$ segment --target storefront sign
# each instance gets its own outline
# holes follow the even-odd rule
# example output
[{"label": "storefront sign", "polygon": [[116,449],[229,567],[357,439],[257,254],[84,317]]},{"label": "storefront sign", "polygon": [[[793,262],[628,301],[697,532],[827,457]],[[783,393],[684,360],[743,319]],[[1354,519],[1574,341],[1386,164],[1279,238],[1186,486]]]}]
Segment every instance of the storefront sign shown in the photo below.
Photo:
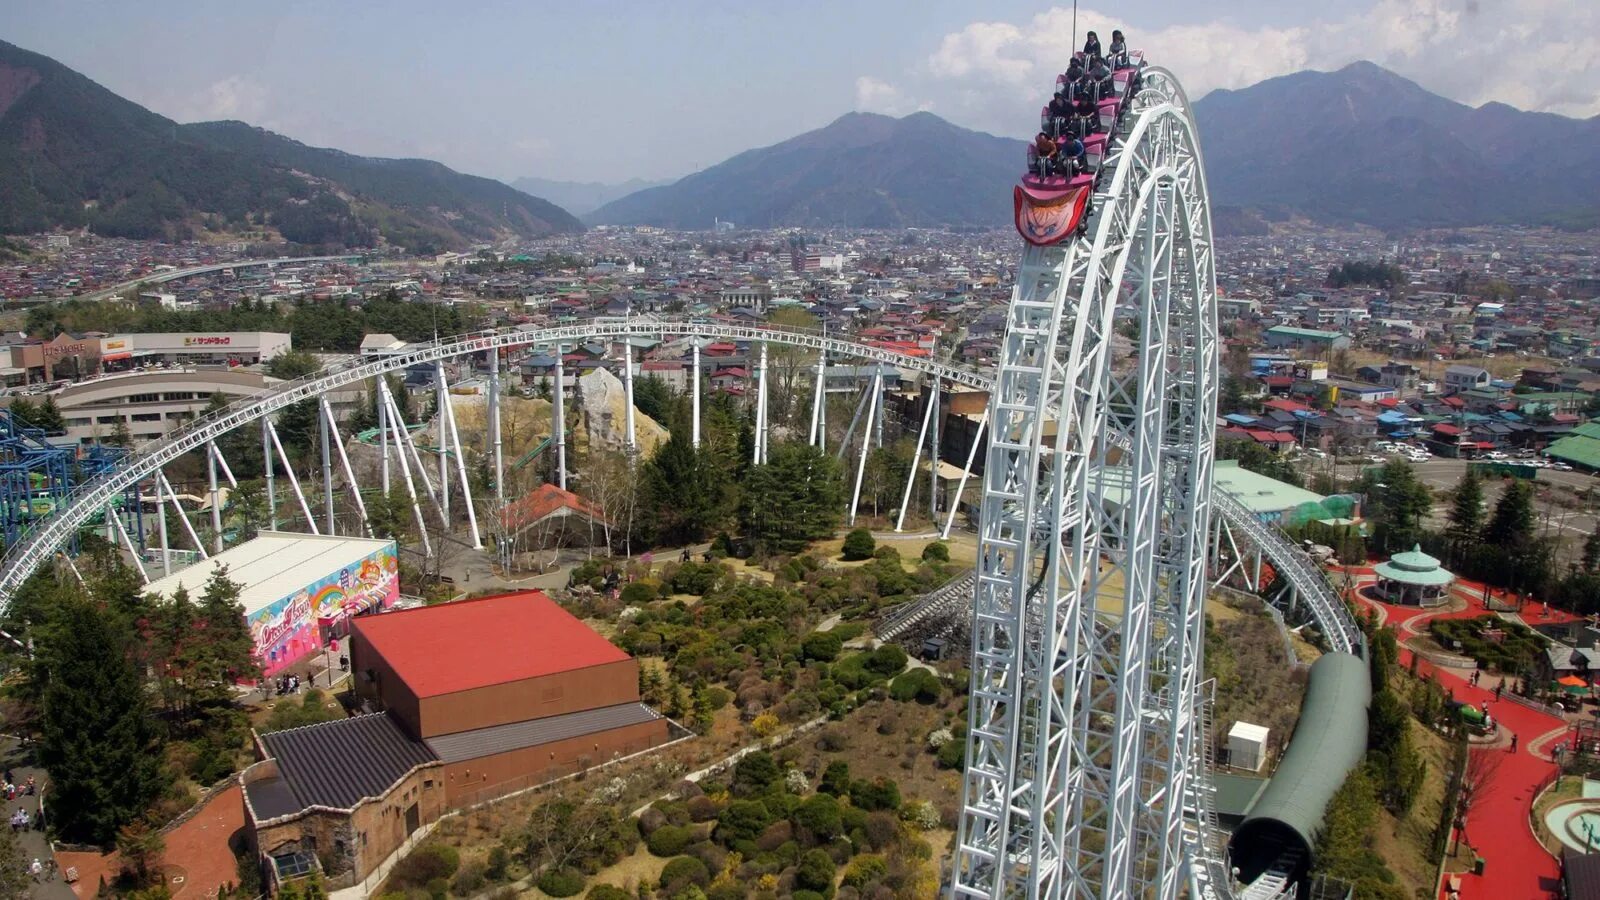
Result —
[{"label": "storefront sign", "polygon": [[189,336],[184,338],[184,346],[226,346],[231,344],[231,336]]}]

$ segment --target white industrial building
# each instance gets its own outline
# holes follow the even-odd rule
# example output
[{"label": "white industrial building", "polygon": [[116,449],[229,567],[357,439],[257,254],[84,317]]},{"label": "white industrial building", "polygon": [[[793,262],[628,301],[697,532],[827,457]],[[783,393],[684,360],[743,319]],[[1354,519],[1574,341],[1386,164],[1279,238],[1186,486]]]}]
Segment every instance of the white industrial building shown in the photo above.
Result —
[{"label": "white industrial building", "polygon": [[161,362],[199,365],[214,364],[250,365],[267,361],[292,348],[289,333],[257,332],[176,333],[149,333],[112,335],[101,339],[101,362],[113,368]]}]

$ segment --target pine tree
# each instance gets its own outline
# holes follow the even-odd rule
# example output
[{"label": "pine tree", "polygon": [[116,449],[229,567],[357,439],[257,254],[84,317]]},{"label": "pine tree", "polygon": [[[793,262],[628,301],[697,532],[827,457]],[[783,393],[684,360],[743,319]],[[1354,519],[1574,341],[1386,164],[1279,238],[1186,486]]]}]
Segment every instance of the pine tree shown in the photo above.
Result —
[{"label": "pine tree", "polygon": [[205,645],[208,661],[208,680],[204,687],[204,699],[212,702],[227,701],[231,696],[231,684],[253,680],[261,673],[254,655],[254,642],[245,619],[244,608],[239,601],[243,586],[228,577],[226,566],[218,566],[207,581],[199,607],[200,640]]},{"label": "pine tree", "polygon": [[1528,481],[1512,480],[1504,490],[1484,531],[1484,542],[1492,546],[1511,547],[1522,545],[1533,537],[1534,515],[1532,500],[1532,488]]},{"label": "pine tree", "polygon": [[1587,537],[1583,546],[1582,557],[1582,567],[1584,571],[1600,575],[1600,528],[1598,528]]},{"label": "pine tree", "polygon": [[39,759],[52,774],[53,817],[59,833],[68,840],[107,844],[114,840],[120,827],[141,815],[164,786],[158,746],[138,671],[129,657],[130,635],[94,601],[69,588],[57,591],[53,620],[41,631],[30,676],[41,681]]},{"label": "pine tree", "polygon": [[1460,559],[1462,554],[1480,540],[1484,524],[1483,519],[1484,500],[1481,482],[1476,472],[1469,467],[1458,483],[1454,494],[1447,533],[1455,560]]},{"label": "pine tree", "polygon": [[796,552],[809,542],[831,535],[838,526],[844,498],[843,476],[837,460],[810,445],[786,442],[773,447],[767,464],[752,467],[746,479],[745,492],[740,518],[744,534],[762,552]]}]

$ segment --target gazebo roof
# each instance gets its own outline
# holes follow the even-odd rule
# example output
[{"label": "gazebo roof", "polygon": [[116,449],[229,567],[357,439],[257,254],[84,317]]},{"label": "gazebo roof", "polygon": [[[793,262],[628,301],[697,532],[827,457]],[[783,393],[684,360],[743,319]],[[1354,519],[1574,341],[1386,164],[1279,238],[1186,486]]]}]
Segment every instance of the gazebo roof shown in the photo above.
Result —
[{"label": "gazebo roof", "polygon": [[1373,568],[1380,578],[1418,586],[1441,586],[1450,584],[1454,579],[1454,575],[1441,567],[1439,560],[1421,551],[1419,543],[1412,550],[1396,554],[1387,562],[1378,564]]}]

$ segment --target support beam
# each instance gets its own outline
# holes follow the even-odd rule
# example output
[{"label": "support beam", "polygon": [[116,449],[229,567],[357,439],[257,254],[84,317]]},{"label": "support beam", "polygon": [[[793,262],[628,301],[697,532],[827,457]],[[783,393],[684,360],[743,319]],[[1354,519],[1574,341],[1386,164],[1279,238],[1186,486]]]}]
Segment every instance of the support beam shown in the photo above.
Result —
[{"label": "support beam", "polygon": [[496,511],[505,507],[505,495],[504,488],[505,476],[503,460],[501,410],[500,357],[498,350],[489,350],[490,368],[488,416],[488,425],[492,446],[496,501]]},{"label": "support beam", "polygon": [[561,344],[557,342],[556,349],[555,381],[552,426],[553,438],[555,442],[557,486],[564,491],[567,487],[566,444],[565,421],[564,350]]},{"label": "support beam", "polygon": [[[465,505],[474,549],[479,550],[483,549],[479,528],[470,488],[452,400],[445,381],[442,366],[439,373],[441,384],[446,387],[442,392],[443,402],[443,424],[448,426],[449,442],[456,459],[456,466]],[[441,453],[444,453],[444,435],[441,427]]]},{"label": "support beam", "polygon": [[[393,435],[403,480],[410,500],[413,513],[423,547],[425,558],[432,558],[432,548],[421,506],[401,437],[403,426],[396,411],[387,417],[390,430]],[[381,399],[386,406],[392,408],[394,404],[385,383],[380,390]]]},{"label": "support beam", "polygon": [[757,363],[757,394],[755,406],[755,428],[753,454],[753,463],[762,464],[765,460],[765,451],[767,420],[767,347],[764,341],[760,347]]},{"label": "support beam", "polygon": [[836,452],[836,459],[843,460],[849,444],[855,433],[858,424],[872,397],[872,390],[864,390],[845,433]]},{"label": "support beam", "polygon": [[213,444],[214,451],[217,463],[227,481],[232,489],[237,490],[238,486],[238,481],[235,477],[221,450]]},{"label": "support beam", "polygon": [[270,418],[265,418],[266,426],[270,440],[284,466],[293,491],[313,535],[320,534],[317,525],[299,481],[285,452],[275,428],[272,424]]},{"label": "support beam", "polygon": [[932,395],[931,400],[934,410],[931,426],[929,442],[930,475],[929,484],[929,503],[930,523],[937,523],[938,517],[939,481],[939,471],[941,460],[940,428],[942,421],[942,380],[936,374],[932,379]]},{"label": "support beam", "polygon": [[700,347],[697,340],[691,339],[692,355],[692,367],[690,388],[692,411],[691,442],[695,449],[699,449],[701,436],[701,387],[700,382],[701,378]]},{"label": "support beam", "polygon": [[106,511],[107,518],[113,522],[116,533],[121,537],[131,556],[143,583],[148,585],[151,580],[138,551],[119,515],[109,504]]},{"label": "support beam", "polygon": [[418,451],[395,400],[385,385],[384,398],[389,408],[391,427],[397,450],[403,461],[408,453],[416,476],[420,476],[425,492],[440,518],[442,525],[448,530],[449,524],[444,511]]},{"label": "support beam", "polygon": [[277,507],[275,492],[273,450],[271,431],[271,415],[262,417],[262,445],[265,485],[269,510],[269,530],[278,531]]},{"label": "support beam", "polygon": [[825,350],[819,352],[814,389],[813,403],[808,443],[812,446],[825,451],[826,409],[825,379],[827,354]]},{"label": "support beam", "polygon": [[326,396],[320,397],[320,402],[328,419],[333,444],[339,456],[346,483],[354,498],[360,518],[362,528],[369,538],[374,536],[371,526],[368,511],[362,496],[344,445],[338,434]]},{"label": "support beam", "polygon": [[444,416],[447,403],[447,391],[443,359],[436,361],[435,396],[435,422],[437,429],[439,502],[442,517],[448,530],[450,519],[450,499],[448,445]]},{"label": "support beam", "polygon": [[330,431],[332,416],[331,408],[324,397],[323,402],[319,404],[320,443],[325,525],[328,535],[337,535],[335,512],[330,439]]},{"label": "support beam", "polygon": [[188,536],[203,560],[209,558],[203,544],[182,507],[170,482],[163,472],[158,472],[158,477],[164,489],[166,496]]},{"label": "support beam", "polygon": [[391,489],[390,464],[390,434],[388,406],[383,398],[387,385],[387,375],[378,375],[374,386],[379,426],[381,473],[381,489],[386,499]]},{"label": "support beam", "polygon": [[624,338],[624,349],[625,417],[625,447],[630,460],[634,459],[637,455],[636,427],[634,402],[633,347],[631,340]]},{"label": "support beam", "polygon": [[221,553],[224,549],[223,526],[222,522],[220,496],[217,472],[217,451],[214,442],[207,442],[206,447],[209,495],[214,542],[214,552]]},{"label": "support beam", "polygon": [[157,477],[152,479],[156,494],[156,503],[155,510],[158,523],[161,557],[161,564],[163,577],[171,576],[172,572],[170,555],[171,551],[166,516],[164,483],[165,479],[158,470]]},{"label": "support beam", "polygon": [[867,458],[872,446],[871,435],[874,416],[878,413],[879,399],[881,395],[880,386],[881,376],[875,376],[867,417],[866,426],[862,436],[861,449],[849,513],[849,525],[855,525]]},{"label": "support beam", "polygon": [[876,365],[877,371],[874,382],[877,396],[875,400],[878,410],[875,430],[868,428],[870,432],[874,434],[875,446],[880,449],[884,446],[884,437],[886,414],[886,399],[884,395],[887,390],[887,385],[882,375],[883,363]]},{"label": "support beam", "polygon": [[[937,401],[937,383],[932,388],[925,410],[918,436],[914,454],[894,529],[897,533],[902,531],[907,510],[917,475],[917,468],[920,462],[922,450]],[[936,458],[932,468],[937,472]]]},{"label": "support beam", "polygon": [[966,461],[956,494],[949,508],[948,516],[941,534],[941,539],[948,539],[953,526],[953,522],[960,508],[960,502],[965,486],[970,475],[977,451],[982,443],[984,429],[987,425],[989,416],[989,409],[987,405],[980,417]]}]

